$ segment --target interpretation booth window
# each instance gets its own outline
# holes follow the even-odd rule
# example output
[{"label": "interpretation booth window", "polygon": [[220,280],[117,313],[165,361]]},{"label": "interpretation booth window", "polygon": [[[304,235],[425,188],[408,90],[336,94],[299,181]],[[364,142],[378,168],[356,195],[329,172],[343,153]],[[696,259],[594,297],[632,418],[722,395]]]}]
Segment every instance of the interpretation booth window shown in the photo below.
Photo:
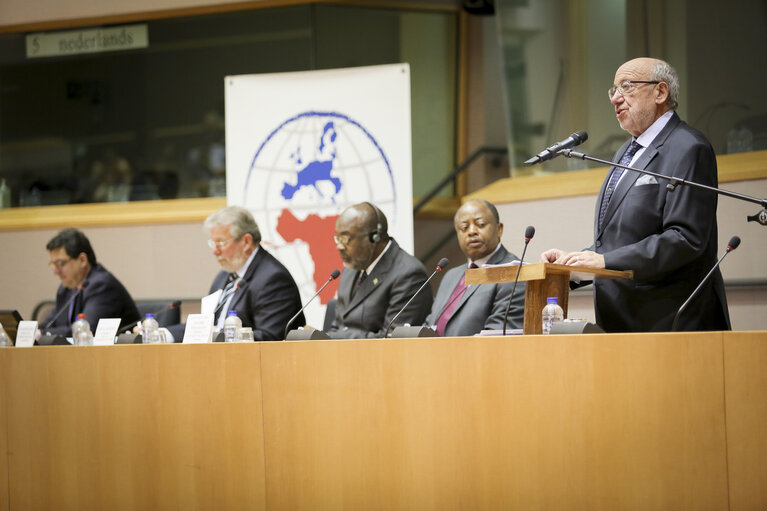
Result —
[{"label": "interpretation booth window", "polygon": [[[413,110],[428,110],[444,126],[454,126],[455,104],[457,16],[456,12],[420,12],[311,4],[150,20],[108,26],[80,27],[40,33],[0,35],[0,188],[13,207],[224,196],[226,171],[224,101],[224,77],[230,75],[281,72],[411,62]],[[413,126],[413,145],[428,147],[448,160],[443,161],[414,153],[414,162],[422,158],[424,171],[448,172],[453,165],[455,131]],[[429,73],[420,73],[418,61],[429,62]],[[442,36],[437,45],[435,31]]]}]

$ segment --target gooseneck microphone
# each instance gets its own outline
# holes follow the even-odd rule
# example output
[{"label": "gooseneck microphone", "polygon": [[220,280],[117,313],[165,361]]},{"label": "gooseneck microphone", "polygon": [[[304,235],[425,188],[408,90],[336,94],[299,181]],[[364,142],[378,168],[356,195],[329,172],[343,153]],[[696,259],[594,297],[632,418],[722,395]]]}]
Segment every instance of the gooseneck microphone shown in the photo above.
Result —
[{"label": "gooseneck microphone", "polygon": [[301,308],[286,324],[285,330],[283,338],[287,338],[288,332],[290,326],[293,322],[303,311],[324,289],[330,282],[334,280],[340,276],[340,272],[338,269],[334,269],[330,274],[328,279],[320,288]]},{"label": "gooseneck microphone", "polygon": [[76,298],[81,294],[84,289],[88,286],[89,282],[87,280],[77,287],[75,292],[65,304],[59,309],[51,320],[47,322],[45,326],[41,330],[41,332],[47,331],[47,329],[51,327],[64,311],[69,309],[69,307]]},{"label": "gooseneck microphone", "polygon": [[560,151],[578,146],[588,139],[588,135],[586,131],[579,131],[574,133],[567,138],[548,147],[537,155],[529,159],[523,163],[525,166],[529,166],[555,158]]},{"label": "gooseneck microphone", "polygon": [[525,255],[528,244],[535,234],[535,230],[534,226],[528,226],[525,231],[525,242],[522,255],[515,278],[510,297],[506,307],[503,322],[503,334],[505,337],[506,333],[507,319],[511,304],[514,296]]},{"label": "gooseneck microphone", "polygon": [[687,300],[683,304],[679,309],[675,316],[671,328],[671,332],[676,331],[677,322],[681,314],[689,304],[699,293],[703,286],[719,266],[728,253],[736,249],[739,245],[741,241],[738,236],[733,236],[730,240],[724,253],[722,256],[703,279]]},{"label": "gooseneck microphone", "polygon": [[387,327],[383,337],[384,339],[387,338],[388,334],[396,320],[401,314],[421,291],[430,281],[437,273],[441,271],[446,267],[449,262],[448,258],[443,257],[439,261],[436,266],[434,271],[427,279],[411,297],[407,302],[400,310],[392,319]]}]

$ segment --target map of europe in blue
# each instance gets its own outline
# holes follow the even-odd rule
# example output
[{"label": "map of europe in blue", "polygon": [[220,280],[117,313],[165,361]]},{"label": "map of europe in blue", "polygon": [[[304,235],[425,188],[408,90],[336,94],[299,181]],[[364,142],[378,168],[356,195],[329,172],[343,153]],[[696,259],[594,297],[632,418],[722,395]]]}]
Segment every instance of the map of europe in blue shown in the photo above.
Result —
[{"label": "map of europe in blue", "polygon": [[[343,186],[340,179],[331,175],[336,157],[335,143],[337,136],[334,121],[328,121],[323,129],[318,148],[319,159],[312,160],[296,173],[297,181],[295,185],[285,182],[281,192],[282,197],[287,200],[292,199],[296,192],[303,187],[314,187],[319,194],[324,195],[318,184],[323,181],[328,181],[334,185],[335,189],[334,195],[338,194]],[[303,165],[299,148],[294,155],[297,164]]]}]

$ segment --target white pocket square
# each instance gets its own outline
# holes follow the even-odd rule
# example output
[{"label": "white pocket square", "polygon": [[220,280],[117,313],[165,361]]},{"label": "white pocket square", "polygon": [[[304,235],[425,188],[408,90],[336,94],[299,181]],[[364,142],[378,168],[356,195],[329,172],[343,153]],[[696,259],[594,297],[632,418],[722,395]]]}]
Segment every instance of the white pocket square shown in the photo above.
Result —
[{"label": "white pocket square", "polygon": [[651,175],[641,175],[636,181],[634,186],[639,186],[653,184],[657,184],[657,181],[655,177]]}]

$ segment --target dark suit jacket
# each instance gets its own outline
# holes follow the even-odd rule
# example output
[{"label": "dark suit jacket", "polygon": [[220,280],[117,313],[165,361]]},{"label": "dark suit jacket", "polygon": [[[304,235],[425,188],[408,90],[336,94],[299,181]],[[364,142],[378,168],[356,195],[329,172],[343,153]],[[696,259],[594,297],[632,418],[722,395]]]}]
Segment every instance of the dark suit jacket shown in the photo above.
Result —
[{"label": "dark suit jacket", "polygon": [[[591,249],[604,255],[606,269],[635,270],[635,279],[596,280],[594,297],[597,323],[608,332],[668,331],[679,308],[717,261],[717,194],[687,186],[678,186],[673,192],[666,189],[667,182],[628,170],[610,200],[601,231],[598,225],[599,209],[607,181],[603,185],[596,203],[595,242]],[[668,123],[632,166],[711,186],[717,186],[717,166],[713,148],[703,135],[687,125],[675,113]],[[717,269],[708,284],[680,317],[678,330],[723,330],[731,328],[721,273]],[[628,142],[615,154],[614,161],[618,161],[627,148]]]},{"label": "dark suit jacket", "polygon": [[[392,238],[392,243],[355,294],[351,297],[352,287],[360,271],[345,269],[340,278],[335,316],[331,329],[327,332],[331,338],[367,338],[382,337],[390,322],[427,279],[427,273],[423,264],[405,251]],[[399,317],[395,326],[404,324],[421,325],[429,311],[432,303],[432,291],[427,287],[421,291]]]},{"label": "dark suit jacket", "polygon": [[45,327],[62,308],[68,308],[67,302],[77,292],[60,285],[57,292],[55,308],[40,325],[41,331],[64,336],[71,336],[71,326],[78,313],[84,313],[93,333],[98,323],[101,318],[122,318],[121,325],[127,325],[139,320],[139,314],[132,298],[123,285],[108,271],[98,262],[91,270],[85,280],[86,284],[82,292],[75,298],[72,315],[68,315],[68,310],[63,311],[50,327]]},{"label": "dark suit jacket", "polygon": [[[284,330],[289,319],[301,309],[301,301],[297,285],[287,268],[261,245],[245,274],[238,283],[239,289],[234,294],[228,309],[237,311],[243,327],[252,327],[255,341],[284,340]],[[222,270],[215,277],[209,291],[211,293],[224,288],[228,273]],[[168,327],[177,342],[182,342],[185,324]],[[301,314],[292,324],[292,328],[305,325],[305,317]]]},{"label": "dark suit jacket", "polygon": [[[445,328],[444,336],[471,336],[483,330],[502,330],[504,315],[513,286],[513,282],[466,286],[466,291]],[[468,267],[468,263],[448,271],[443,278],[438,289],[430,315],[426,318],[426,325],[435,326],[453,291]],[[507,329],[521,329],[523,325],[525,287],[524,282],[518,282],[508,316]],[[502,247],[488,260],[488,264],[497,264],[510,262],[519,258]]]}]

